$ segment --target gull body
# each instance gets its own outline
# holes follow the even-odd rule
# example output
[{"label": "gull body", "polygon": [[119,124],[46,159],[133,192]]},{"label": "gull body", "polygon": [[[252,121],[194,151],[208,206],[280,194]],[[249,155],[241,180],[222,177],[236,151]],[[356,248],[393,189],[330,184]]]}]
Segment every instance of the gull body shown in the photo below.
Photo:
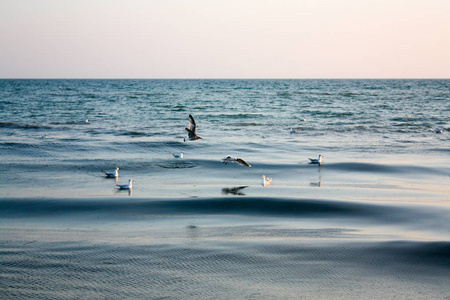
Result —
[{"label": "gull body", "polygon": [[319,153],[318,159],[309,158],[311,164],[317,164],[321,165],[322,163],[322,157],[324,157],[320,154]]},{"label": "gull body", "polygon": [[242,159],[240,158],[234,158],[229,155],[221,160],[225,164],[227,164],[229,162],[235,162],[243,166],[251,167],[251,165]]},{"label": "gull body", "polygon": [[184,152],[182,151],[179,153],[172,153],[172,155],[176,158],[183,158],[184,156]]},{"label": "gull body", "polygon": [[112,178],[117,177],[119,176],[118,172],[119,168],[117,167],[116,166],[115,172],[107,172],[103,170],[100,171],[103,172],[107,178]]},{"label": "gull body", "polygon": [[192,115],[189,115],[189,120],[190,118],[189,124],[189,128],[185,128],[185,129],[188,133],[188,136],[182,140],[185,141],[192,141],[200,139],[202,139],[201,137],[197,135],[197,126]]},{"label": "gull body", "polygon": [[270,186],[272,181],[272,178],[268,178],[264,175],[262,176],[262,180],[261,184],[263,187],[268,186]]},{"label": "gull body", "polygon": [[134,182],[134,180],[130,179],[129,178],[128,184],[124,185],[120,185],[116,184],[116,186],[120,189],[132,189],[132,182]]}]

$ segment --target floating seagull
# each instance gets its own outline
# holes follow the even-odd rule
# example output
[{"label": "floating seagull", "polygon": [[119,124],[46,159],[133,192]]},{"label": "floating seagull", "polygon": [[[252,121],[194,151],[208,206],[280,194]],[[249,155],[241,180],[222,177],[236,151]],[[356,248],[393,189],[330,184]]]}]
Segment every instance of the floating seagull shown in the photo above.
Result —
[{"label": "floating seagull", "polygon": [[322,163],[322,156],[323,155],[319,154],[318,159],[315,159],[309,158],[311,164],[317,164],[321,165]]},{"label": "floating seagull", "polygon": [[115,172],[107,172],[103,170],[100,171],[103,172],[106,176],[108,178],[112,178],[117,177],[119,176],[118,172],[119,168],[117,166]]},{"label": "floating seagull", "polygon": [[89,123],[89,119],[87,119],[86,118],[85,123]]},{"label": "floating seagull", "polygon": [[189,123],[189,128],[185,128],[185,129],[188,133],[188,137],[184,138],[183,141],[191,141],[199,139],[203,139],[201,137],[197,136],[196,131],[197,133],[197,127],[192,115],[189,115],[190,120]]},{"label": "floating seagull", "polygon": [[172,155],[176,158],[183,158],[184,154],[184,152],[182,151],[179,153],[172,153]]},{"label": "floating seagull", "polygon": [[240,158],[234,158],[229,155],[221,160],[225,164],[227,164],[229,162],[236,162],[241,165],[244,166],[251,167],[251,165],[247,163],[247,162]]},{"label": "floating seagull", "polygon": [[130,179],[129,178],[128,184],[124,185],[120,185],[116,184],[116,186],[120,189],[132,189],[132,182],[134,182],[134,180]]},{"label": "floating seagull", "polygon": [[264,175],[262,176],[262,180],[261,184],[263,187],[268,186],[270,186],[272,181],[272,178],[266,178],[266,176]]},{"label": "floating seagull", "polygon": [[295,129],[291,128],[290,131],[291,134],[296,133],[298,133],[298,129]]}]

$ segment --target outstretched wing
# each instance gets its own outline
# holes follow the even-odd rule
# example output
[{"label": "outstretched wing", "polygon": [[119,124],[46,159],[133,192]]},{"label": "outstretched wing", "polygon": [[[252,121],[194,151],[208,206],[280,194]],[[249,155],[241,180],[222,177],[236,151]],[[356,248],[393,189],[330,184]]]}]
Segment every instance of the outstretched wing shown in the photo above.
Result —
[{"label": "outstretched wing", "polygon": [[252,166],[242,159],[238,158],[237,158],[236,161],[238,163],[241,165],[249,167],[250,167]]},{"label": "outstretched wing", "polygon": [[193,132],[195,135],[196,133],[196,129],[197,127],[193,117],[191,116],[193,115],[189,115],[190,120],[189,123],[189,130]]},{"label": "outstretched wing", "polygon": [[186,128],[184,129],[188,132],[188,136],[190,140],[193,140],[201,138],[197,136],[195,132],[190,129]]}]

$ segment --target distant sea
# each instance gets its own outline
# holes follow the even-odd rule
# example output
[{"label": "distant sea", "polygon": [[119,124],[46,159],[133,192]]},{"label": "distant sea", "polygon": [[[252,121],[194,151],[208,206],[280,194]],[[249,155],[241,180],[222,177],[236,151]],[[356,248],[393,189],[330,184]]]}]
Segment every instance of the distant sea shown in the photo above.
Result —
[{"label": "distant sea", "polygon": [[[375,299],[450,299],[450,80],[69,80],[1,79],[0,87],[0,298],[5,299],[174,299]],[[190,114],[195,120],[200,140],[184,142]],[[252,167],[220,162],[228,155],[245,159]],[[105,178],[101,170],[112,171],[120,167],[118,179]],[[134,180],[132,190],[118,190],[115,184],[126,184],[130,178]],[[310,164],[308,158],[316,158],[323,154],[322,165]],[[262,175],[273,179],[270,186],[261,186]],[[172,153],[184,153],[184,158],[175,158]]]}]

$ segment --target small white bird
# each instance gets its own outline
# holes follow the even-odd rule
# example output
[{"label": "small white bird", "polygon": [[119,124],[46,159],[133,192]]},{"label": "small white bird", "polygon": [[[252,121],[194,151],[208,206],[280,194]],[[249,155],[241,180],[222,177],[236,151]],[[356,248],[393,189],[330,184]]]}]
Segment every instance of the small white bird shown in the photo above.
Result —
[{"label": "small white bird", "polygon": [[225,164],[227,164],[229,162],[235,162],[243,166],[251,167],[251,165],[242,159],[240,158],[234,158],[229,155],[221,160]]},{"label": "small white bird", "polygon": [[263,187],[268,186],[270,186],[272,181],[272,178],[266,178],[266,176],[264,175],[262,176],[262,180],[261,184]]},{"label": "small white bird", "polygon": [[172,153],[172,155],[176,158],[183,158],[184,156],[184,152],[182,151],[179,153]]},{"label": "small white bird", "polygon": [[197,126],[192,116],[193,115],[189,115],[190,120],[189,123],[189,128],[185,128],[185,129],[188,133],[188,137],[184,138],[183,141],[193,141],[198,139],[202,139],[201,137],[196,134],[197,130]]},{"label": "small white bird", "polygon": [[119,168],[117,167],[116,166],[115,172],[107,172],[103,170],[100,171],[103,172],[107,178],[112,178],[116,177],[116,179],[119,175],[118,172]]},{"label": "small white bird", "polygon": [[130,179],[129,178],[128,184],[124,185],[120,185],[116,184],[116,186],[120,189],[132,189],[132,182],[134,182],[134,180]]},{"label": "small white bird", "polygon": [[295,129],[291,128],[290,131],[291,134],[296,133],[298,133],[298,129]]},{"label": "small white bird", "polygon": [[321,165],[322,163],[322,157],[324,157],[320,154],[319,153],[318,159],[309,158],[311,164],[317,164]]}]

